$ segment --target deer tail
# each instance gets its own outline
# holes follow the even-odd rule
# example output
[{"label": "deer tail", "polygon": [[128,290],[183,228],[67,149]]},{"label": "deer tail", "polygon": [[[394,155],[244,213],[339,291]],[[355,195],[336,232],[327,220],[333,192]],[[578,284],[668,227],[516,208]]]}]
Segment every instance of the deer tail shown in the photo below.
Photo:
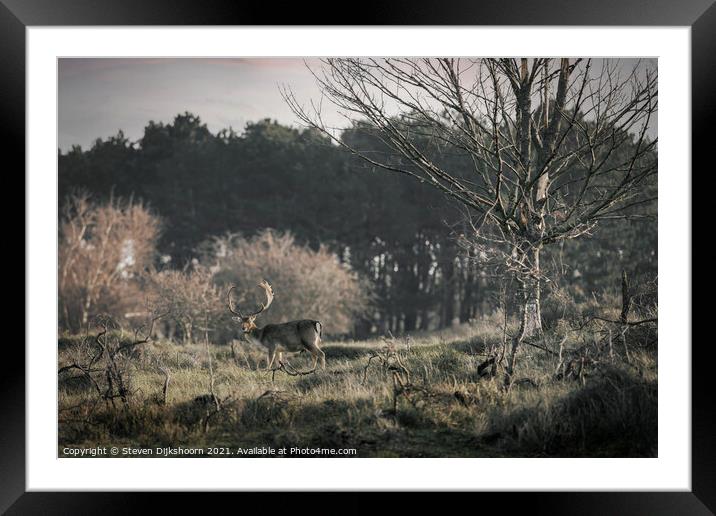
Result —
[{"label": "deer tail", "polygon": [[322,325],[320,322],[316,321],[314,321],[314,325],[315,329],[318,334],[319,338],[322,338]]}]

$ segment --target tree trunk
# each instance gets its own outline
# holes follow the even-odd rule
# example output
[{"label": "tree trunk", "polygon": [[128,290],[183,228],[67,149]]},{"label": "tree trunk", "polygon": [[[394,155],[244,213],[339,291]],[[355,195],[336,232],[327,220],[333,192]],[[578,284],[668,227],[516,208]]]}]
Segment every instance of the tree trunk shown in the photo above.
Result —
[{"label": "tree trunk", "polygon": [[453,288],[451,292],[451,297],[450,302],[452,306],[451,312],[452,316],[448,323],[449,327],[457,327],[460,323],[460,317],[462,302],[462,294],[463,284],[462,277],[463,269],[461,261],[457,260],[455,264],[457,266],[453,268],[453,278],[452,282]]},{"label": "tree trunk", "polygon": [[191,322],[184,322],[183,324],[184,336],[184,344],[191,344],[193,339],[193,326]]},{"label": "tree trunk", "polygon": [[382,335],[386,335],[390,330],[390,324],[392,319],[392,315],[386,311],[385,311],[380,314],[379,331]]},{"label": "tree trunk", "polygon": [[417,322],[417,308],[411,307],[406,310],[405,314],[404,323],[404,331],[409,332],[415,331]]},{"label": "tree trunk", "polygon": [[88,293],[85,298],[85,300],[82,306],[81,321],[81,325],[78,329],[86,327],[89,321],[90,310],[92,305],[92,299],[90,294]]},{"label": "tree trunk", "polygon": [[542,332],[540,299],[540,266],[539,262],[540,248],[528,244],[520,248],[518,252],[522,253],[522,262],[524,269],[518,274],[517,281],[519,281],[522,298],[521,323],[519,332],[513,337],[511,349],[506,370],[505,385],[509,387],[512,385],[514,371],[516,363],[517,354],[524,339],[537,335]]},{"label": "tree trunk", "polygon": [[430,317],[429,316],[429,309],[425,309],[421,312],[419,328],[421,331],[425,331],[429,330]]},{"label": "tree trunk", "polygon": [[473,270],[473,265],[468,260],[465,264],[465,268],[466,268],[462,302],[460,309],[460,323],[467,323],[471,317],[471,310],[473,302],[473,289],[474,283]]},{"label": "tree trunk", "polygon": [[455,295],[454,290],[455,283],[454,270],[454,265],[452,257],[448,256],[444,261],[443,266],[443,275],[442,296],[440,324],[441,328],[449,327],[451,323],[454,313],[454,302],[453,300]]},{"label": "tree trunk", "polygon": [[620,316],[620,322],[627,323],[629,313],[631,308],[632,302],[626,270],[622,270],[622,308]]},{"label": "tree trunk", "polygon": [[525,277],[521,279],[523,302],[522,317],[520,333],[521,340],[542,333],[540,298],[541,290],[539,275],[540,271],[539,259],[540,248],[531,250],[532,255],[531,260],[533,267],[533,272]]},{"label": "tree trunk", "polygon": [[355,323],[354,328],[354,335],[355,339],[360,340],[366,339],[370,335],[372,327],[372,322],[366,318],[361,318]]},{"label": "tree trunk", "polygon": [[523,307],[522,328],[521,334],[524,339],[538,334],[542,332],[540,301],[540,285],[538,279],[528,279],[523,286],[523,297],[524,303]]}]

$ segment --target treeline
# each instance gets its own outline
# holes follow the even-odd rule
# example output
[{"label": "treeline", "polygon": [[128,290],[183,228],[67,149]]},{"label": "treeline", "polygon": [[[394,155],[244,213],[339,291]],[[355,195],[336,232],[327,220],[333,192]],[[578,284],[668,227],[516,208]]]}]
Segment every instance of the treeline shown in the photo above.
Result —
[{"label": "treeline", "polygon": [[[470,230],[463,213],[451,208],[442,195],[426,185],[380,171],[340,149],[315,131],[295,129],[267,120],[249,124],[241,134],[227,128],[213,135],[197,116],[185,112],[168,124],[149,122],[140,140],[132,142],[122,134],[95,142],[88,151],[77,147],[59,155],[59,190],[61,210],[67,196],[81,187],[100,202],[119,197],[145,201],[163,220],[155,261],[180,269],[193,260],[202,260],[201,242],[230,233],[253,237],[268,228],[291,233],[299,244],[318,251],[323,246],[334,253],[342,263],[370,284],[372,307],[354,325],[358,337],[373,332],[431,329],[465,321],[495,307],[494,296],[500,290],[501,279],[459,242],[459,235]],[[545,256],[546,266],[558,271],[556,287],[567,288],[576,298],[617,285],[621,269],[627,269],[632,277],[655,278],[657,269],[656,204],[640,207],[634,219],[614,221],[594,229],[591,239],[567,244]],[[471,162],[457,149],[425,143],[434,159],[470,175]],[[354,147],[383,153],[381,143],[362,127],[357,126],[341,134]]]}]

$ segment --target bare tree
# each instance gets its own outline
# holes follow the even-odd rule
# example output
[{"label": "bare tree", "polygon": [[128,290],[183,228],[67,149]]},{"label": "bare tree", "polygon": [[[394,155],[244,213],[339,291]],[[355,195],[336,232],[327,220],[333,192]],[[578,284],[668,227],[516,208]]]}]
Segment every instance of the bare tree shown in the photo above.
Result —
[{"label": "bare tree", "polygon": [[59,228],[58,261],[58,284],[60,325],[75,332],[87,326],[92,316],[101,313],[109,313],[118,318],[128,310],[133,310],[140,306],[142,299],[138,293],[136,281],[138,277],[151,262],[160,230],[160,221],[141,203],[111,199],[107,204],[99,205],[92,202],[88,195],[80,193],[69,197],[65,205]]},{"label": "bare tree", "polygon": [[[540,284],[544,279],[539,255],[544,246],[590,233],[600,220],[624,217],[632,207],[652,200],[643,185],[657,172],[656,141],[647,132],[657,109],[657,72],[640,64],[625,73],[617,61],[604,60],[597,67],[591,59],[548,58],[520,59],[372,59],[342,58],[323,60],[322,70],[313,72],[324,97],[358,128],[368,130],[392,150],[386,154],[356,147],[322,121],[322,100],[302,105],[289,88],[281,90],[284,98],[302,122],[319,130],[375,168],[404,175],[437,188],[466,209],[472,230],[467,238],[480,255],[498,254],[504,267],[517,279],[522,299],[522,322],[512,353],[523,338],[541,333]],[[431,158],[430,147],[447,148],[467,156],[472,164],[470,171],[452,170]]]}]

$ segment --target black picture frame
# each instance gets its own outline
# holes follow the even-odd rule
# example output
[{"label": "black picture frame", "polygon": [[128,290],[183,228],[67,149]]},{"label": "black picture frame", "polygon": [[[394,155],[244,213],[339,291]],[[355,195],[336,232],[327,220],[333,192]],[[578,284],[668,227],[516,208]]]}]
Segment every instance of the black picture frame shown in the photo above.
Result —
[{"label": "black picture frame", "polygon": [[[317,12],[333,14],[333,18],[324,23],[336,25],[556,25],[690,26],[692,38],[692,144],[693,168],[706,165],[714,137],[714,118],[716,114],[716,76],[713,72],[716,52],[716,7],[713,0],[691,0],[676,2],[665,0],[605,0],[598,2],[587,0],[541,0],[537,2],[510,0],[429,2],[425,0],[361,3],[360,8],[340,16],[335,5],[323,7],[296,2],[277,5],[217,0],[210,3],[185,0],[0,0],[0,83],[1,143],[6,164],[11,156],[18,169],[25,167],[25,29],[30,26],[95,25],[250,25],[318,24]],[[712,345],[708,339],[692,343],[692,491],[686,492],[537,493],[478,494],[480,508],[499,502],[504,512],[504,497],[509,496],[535,514],[710,514],[716,511],[716,461],[714,452],[716,432],[712,417],[709,350]],[[147,506],[150,497],[162,496],[162,504],[176,504],[188,510],[186,496],[175,493],[162,494],[108,493],[25,493],[25,357],[22,348],[8,349],[5,360],[13,364],[0,374],[2,413],[0,448],[0,510],[12,514],[126,514]],[[374,507],[372,495],[352,495],[356,502],[340,505],[362,513]],[[263,503],[261,495],[241,493],[221,496],[240,496],[245,503]],[[330,508],[333,494],[322,494],[319,504]],[[292,507],[294,502],[281,498],[283,508]],[[421,495],[412,495],[414,500],[421,501]],[[663,359],[659,367],[669,367]]]}]

